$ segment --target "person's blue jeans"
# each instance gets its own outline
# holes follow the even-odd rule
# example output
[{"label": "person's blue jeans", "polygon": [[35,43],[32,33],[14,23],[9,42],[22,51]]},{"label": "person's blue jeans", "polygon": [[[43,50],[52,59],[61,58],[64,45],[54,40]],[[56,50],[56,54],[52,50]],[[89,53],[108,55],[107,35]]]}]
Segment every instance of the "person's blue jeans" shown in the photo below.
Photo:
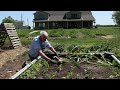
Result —
[{"label": "person's blue jeans", "polygon": [[32,57],[28,54],[31,61],[32,61],[37,58],[33,57]]}]

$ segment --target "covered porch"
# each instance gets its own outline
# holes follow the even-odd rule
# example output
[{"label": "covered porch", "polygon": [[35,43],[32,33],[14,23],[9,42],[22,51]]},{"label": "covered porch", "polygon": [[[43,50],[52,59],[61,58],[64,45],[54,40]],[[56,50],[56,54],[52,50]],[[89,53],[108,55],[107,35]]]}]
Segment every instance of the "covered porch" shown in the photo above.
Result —
[{"label": "covered porch", "polygon": [[81,21],[83,20],[79,21],[75,20],[77,21],[73,20],[69,20],[59,21],[49,21],[45,20],[47,21],[34,21],[33,24],[34,29],[38,30],[41,29],[56,29],[61,28],[68,29],[79,28],[77,29],[82,28],[92,28],[93,26],[93,21]]}]

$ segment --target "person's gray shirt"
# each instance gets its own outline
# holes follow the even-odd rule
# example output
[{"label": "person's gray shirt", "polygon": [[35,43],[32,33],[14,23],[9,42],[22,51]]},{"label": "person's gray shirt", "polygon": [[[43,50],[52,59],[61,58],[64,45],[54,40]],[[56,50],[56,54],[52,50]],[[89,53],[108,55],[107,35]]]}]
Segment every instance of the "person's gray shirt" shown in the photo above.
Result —
[{"label": "person's gray shirt", "polygon": [[34,37],[30,47],[28,51],[28,54],[32,57],[37,58],[39,55],[39,50],[42,50],[43,49],[52,47],[48,40],[46,39],[47,40],[43,43],[42,44],[39,38],[39,36],[35,36],[37,37]]}]

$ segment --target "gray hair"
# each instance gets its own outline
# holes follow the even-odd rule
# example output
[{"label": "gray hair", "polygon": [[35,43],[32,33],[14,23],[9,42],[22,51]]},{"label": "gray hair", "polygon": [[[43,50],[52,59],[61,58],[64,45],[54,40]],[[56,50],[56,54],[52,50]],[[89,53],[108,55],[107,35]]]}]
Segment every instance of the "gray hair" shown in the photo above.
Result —
[{"label": "gray hair", "polygon": [[41,31],[40,34],[40,36],[44,35],[44,36],[48,37],[48,33],[45,31]]}]

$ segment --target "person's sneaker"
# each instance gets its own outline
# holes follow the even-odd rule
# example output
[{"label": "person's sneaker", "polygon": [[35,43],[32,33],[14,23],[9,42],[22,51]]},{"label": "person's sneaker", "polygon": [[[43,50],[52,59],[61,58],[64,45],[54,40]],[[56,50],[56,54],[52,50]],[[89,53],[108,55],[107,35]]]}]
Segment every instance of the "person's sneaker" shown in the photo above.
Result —
[{"label": "person's sneaker", "polygon": [[22,66],[23,69],[28,63],[29,65],[30,61],[29,61],[25,61]]},{"label": "person's sneaker", "polygon": [[23,69],[26,65],[26,62],[24,62],[22,66]]}]

